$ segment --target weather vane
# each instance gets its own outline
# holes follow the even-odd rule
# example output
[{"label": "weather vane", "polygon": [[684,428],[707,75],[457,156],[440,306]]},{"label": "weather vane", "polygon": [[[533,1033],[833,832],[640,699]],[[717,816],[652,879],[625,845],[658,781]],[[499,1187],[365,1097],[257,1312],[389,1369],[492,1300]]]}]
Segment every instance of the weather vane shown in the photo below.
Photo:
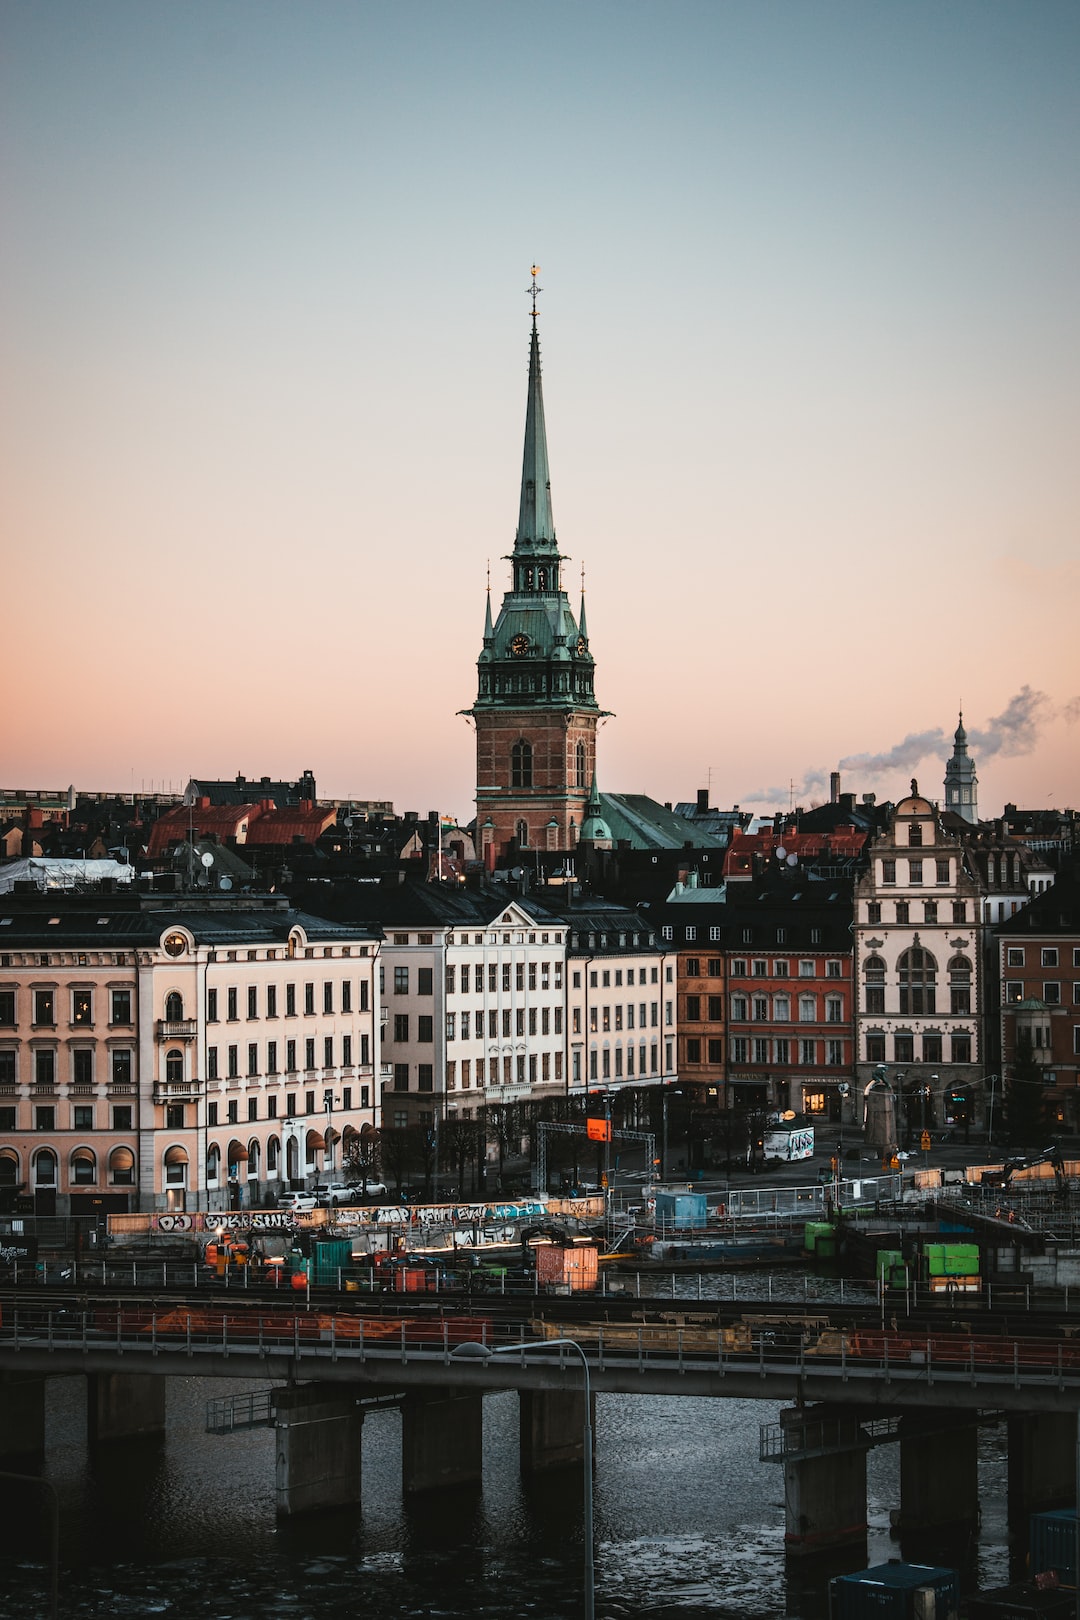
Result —
[{"label": "weather vane", "polygon": [[532,302],[531,313],[535,320],[537,313],[537,309],[536,300],[539,293],[543,290],[538,284],[536,279],[540,271],[540,267],[534,264],[531,268],[532,283],[530,288],[525,290],[531,295]]}]

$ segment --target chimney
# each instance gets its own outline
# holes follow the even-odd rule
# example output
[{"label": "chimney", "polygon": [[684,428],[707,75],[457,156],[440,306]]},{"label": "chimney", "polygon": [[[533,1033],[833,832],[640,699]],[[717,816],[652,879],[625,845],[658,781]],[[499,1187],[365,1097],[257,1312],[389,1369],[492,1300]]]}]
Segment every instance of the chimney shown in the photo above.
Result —
[{"label": "chimney", "polygon": [[699,813],[706,813],[709,809],[709,789],[697,789],[697,809]]},{"label": "chimney", "polygon": [[830,801],[837,804],[840,800],[841,776],[839,770],[830,773]]}]

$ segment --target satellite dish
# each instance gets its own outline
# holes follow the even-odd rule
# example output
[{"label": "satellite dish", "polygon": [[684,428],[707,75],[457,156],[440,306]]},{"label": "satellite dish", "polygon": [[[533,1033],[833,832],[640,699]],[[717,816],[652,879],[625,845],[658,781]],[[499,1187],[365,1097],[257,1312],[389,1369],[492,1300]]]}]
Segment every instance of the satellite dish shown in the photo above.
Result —
[{"label": "satellite dish", "polygon": [[200,860],[203,867],[209,869],[214,863],[214,855],[209,851],[201,853]]},{"label": "satellite dish", "polygon": [[514,880],[520,879],[523,875],[523,868],[519,866],[511,869],[510,875]]},{"label": "satellite dish", "polygon": [[797,866],[797,856],[794,852],[786,856],[786,863],[789,867],[793,867]]},{"label": "satellite dish", "polygon": [[227,876],[219,878],[218,885],[219,890],[226,891],[230,890],[233,886],[233,879]]},{"label": "satellite dish", "polygon": [[780,861],[786,860],[787,852],[783,845],[778,845],[775,851],[776,858]]},{"label": "satellite dish", "polygon": [[347,829],[351,829],[354,823],[351,815],[344,818],[343,824]]}]

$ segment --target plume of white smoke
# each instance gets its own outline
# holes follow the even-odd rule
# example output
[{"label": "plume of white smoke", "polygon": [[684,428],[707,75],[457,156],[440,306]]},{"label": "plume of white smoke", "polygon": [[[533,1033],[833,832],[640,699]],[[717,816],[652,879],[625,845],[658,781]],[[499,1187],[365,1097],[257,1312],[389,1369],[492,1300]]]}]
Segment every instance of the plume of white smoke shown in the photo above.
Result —
[{"label": "plume of white smoke", "polygon": [[976,729],[968,733],[969,749],[978,757],[987,758],[999,754],[1011,756],[1030,752],[1038,739],[1039,728],[1046,714],[1049,701],[1045,693],[1035,691],[1026,684],[1009,702],[1002,714],[989,720],[985,729]]},{"label": "plume of white smoke", "polygon": [[[979,761],[999,755],[1014,756],[1030,752],[1036,744],[1041,726],[1054,712],[1047,695],[1025,684],[998,716],[990,718],[985,727],[968,731],[968,746],[978,765]],[[952,752],[952,735],[937,727],[911,734],[885,752],[857,754],[841,759],[839,769],[862,778],[912,772],[926,757],[935,756],[943,763]],[[786,805],[793,793],[795,803],[804,804],[825,794],[827,782],[826,774],[815,770],[808,771],[799,784],[767,788],[743,795],[743,802]],[[1080,719],[1080,696],[1063,706],[1061,716],[1072,723]]]}]

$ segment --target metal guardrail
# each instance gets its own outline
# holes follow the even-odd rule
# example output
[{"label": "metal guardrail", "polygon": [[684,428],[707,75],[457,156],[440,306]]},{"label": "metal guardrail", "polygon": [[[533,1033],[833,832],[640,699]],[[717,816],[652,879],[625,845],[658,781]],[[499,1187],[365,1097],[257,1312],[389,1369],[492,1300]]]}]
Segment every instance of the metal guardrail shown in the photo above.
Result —
[{"label": "metal guardrail", "polygon": [[270,1388],[212,1398],[206,1402],[206,1432],[221,1435],[254,1428],[271,1426],[273,1422],[273,1393]]},{"label": "metal guardrail", "polygon": [[[839,1341],[818,1350],[804,1341],[796,1346],[771,1343],[769,1330],[752,1330],[733,1345],[730,1330],[663,1325],[609,1326],[574,1324],[573,1335],[595,1376],[633,1374],[665,1384],[665,1392],[703,1393],[699,1381],[686,1382],[687,1373],[709,1375],[708,1393],[722,1395],[725,1377],[742,1374],[737,1393],[746,1394],[746,1374],[764,1398],[770,1398],[768,1385],[814,1377],[817,1382],[935,1390],[935,1404],[962,1388],[977,1392],[986,1406],[1002,1401],[1004,1391],[1055,1393],[1080,1407],[1080,1343],[1010,1337],[976,1339],[966,1334],[909,1335],[889,1329],[833,1336]],[[122,1304],[78,1310],[49,1310],[36,1303],[5,1307],[0,1342],[5,1361],[36,1363],[55,1353],[123,1356],[126,1369],[166,1354],[204,1363],[200,1371],[219,1374],[223,1359],[256,1365],[269,1355],[283,1355],[314,1379],[320,1364],[352,1363],[373,1371],[411,1366],[438,1376],[438,1382],[461,1381],[463,1362],[453,1359],[458,1344],[477,1341],[503,1350],[522,1344],[519,1357],[502,1356],[501,1367],[536,1373],[538,1383],[551,1373],[552,1358],[536,1351],[532,1324],[510,1334],[477,1317],[425,1321],[339,1316],[329,1313],[216,1315],[178,1307],[170,1311]],[[485,1381],[501,1381],[484,1362]]]}]

